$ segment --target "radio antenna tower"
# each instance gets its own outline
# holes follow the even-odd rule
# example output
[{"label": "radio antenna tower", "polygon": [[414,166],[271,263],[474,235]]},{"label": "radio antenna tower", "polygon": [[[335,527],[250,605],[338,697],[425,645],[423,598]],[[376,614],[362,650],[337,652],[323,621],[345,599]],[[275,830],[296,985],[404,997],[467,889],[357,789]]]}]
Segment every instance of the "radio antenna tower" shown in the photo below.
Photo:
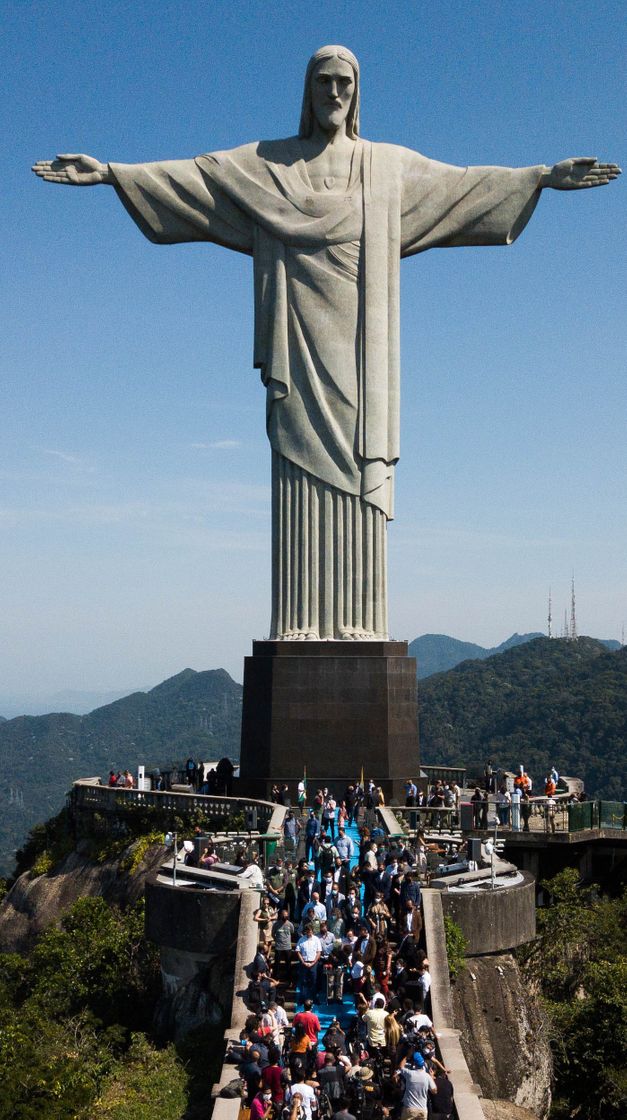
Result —
[{"label": "radio antenna tower", "polygon": [[570,629],[569,636],[571,641],[576,641],[578,637],[577,631],[576,616],[575,589],[574,571],[573,573],[571,583],[571,602],[570,625]]},{"label": "radio antenna tower", "polygon": [[563,628],[562,631],[562,638],[569,639],[569,632],[567,612],[566,607],[564,610]]},{"label": "radio antenna tower", "polygon": [[549,586],[548,602],[547,635],[550,640],[552,637],[552,604],[551,589]]}]

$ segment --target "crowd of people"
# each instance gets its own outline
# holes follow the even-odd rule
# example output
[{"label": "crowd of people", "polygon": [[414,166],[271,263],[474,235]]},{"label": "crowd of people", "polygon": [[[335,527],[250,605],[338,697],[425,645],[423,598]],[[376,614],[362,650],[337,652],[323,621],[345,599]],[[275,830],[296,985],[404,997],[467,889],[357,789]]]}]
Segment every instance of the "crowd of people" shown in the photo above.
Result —
[{"label": "crowd of people", "polygon": [[554,764],[547,772],[540,792],[534,795],[533,780],[521,763],[512,779],[508,780],[494,768],[492,761],[488,759],[484,768],[484,786],[477,785],[471,798],[473,809],[473,828],[478,829],[489,829],[494,821],[489,818],[490,806],[494,804],[496,812],[496,821],[500,827],[528,833],[531,829],[530,823],[534,812],[541,817],[546,831],[554,834],[556,830],[556,817],[559,804],[568,804],[587,800],[585,792],[567,794],[564,784],[558,801],[558,791],[560,776]]},{"label": "crowd of people", "polygon": [[[354,783],[337,802],[329,789],[321,789],[311,808],[289,813],[298,823],[294,833],[294,859],[289,846],[263,870],[264,892],[254,918],[259,930],[259,946],[251,968],[247,999],[250,1015],[230,1058],[238,1063],[252,1120],[314,1120],[326,1117],[342,1120],[388,1116],[405,1120],[446,1120],[453,1111],[453,1085],[437,1054],[436,1037],[430,1015],[430,969],[422,933],[421,886],[426,870],[427,842],[420,834],[415,841],[392,841],[365,810],[368,796],[377,792]],[[299,1009],[290,1017],[286,1009],[293,1002]]]},{"label": "crowd of people", "polygon": [[115,771],[114,769],[110,770],[107,784],[110,788],[112,787],[132,789],[135,787],[135,781],[132,774],[128,769]]}]

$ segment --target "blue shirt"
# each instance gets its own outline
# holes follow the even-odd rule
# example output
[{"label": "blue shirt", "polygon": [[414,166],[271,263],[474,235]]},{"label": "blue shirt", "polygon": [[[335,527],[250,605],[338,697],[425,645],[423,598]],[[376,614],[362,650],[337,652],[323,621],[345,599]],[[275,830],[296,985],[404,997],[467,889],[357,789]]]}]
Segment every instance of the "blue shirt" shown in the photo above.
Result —
[{"label": "blue shirt", "polygon": [[342,837],[338,837],[335,842],[335,846],[342,860],[350,859],[353,855],[354,851],[354,845],[350,836],[346,836]]}]

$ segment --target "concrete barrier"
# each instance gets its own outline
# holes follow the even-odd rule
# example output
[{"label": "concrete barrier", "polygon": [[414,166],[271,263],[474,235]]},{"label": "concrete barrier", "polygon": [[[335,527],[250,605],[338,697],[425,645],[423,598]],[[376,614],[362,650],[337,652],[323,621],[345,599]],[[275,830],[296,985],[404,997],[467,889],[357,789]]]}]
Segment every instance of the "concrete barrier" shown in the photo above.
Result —
[{"label": "concrete barrier", "polygon": [[450,1072],[454,1090],[455,1107],[458,1120],[486,1120],[477,1088],[473,1081],[465,1059],[460,1040],[460,1031],[455,1029],[451,996],[441,891],[424,888],[422,895],[425,940],[432,978],[431,993],[432,1018],[437,1035],[441,1061]]},{"label": "concrete barrier", "polygon": [[529,872],[517,872],[517,883],[491,890],[489,880],[464,889],[448,889],[445,883],[438,892],[444,914],[448,914],[460,927],[468,942],[467,955],[475,956],[510,950],[534,939],[536,933],[535,878]]}]

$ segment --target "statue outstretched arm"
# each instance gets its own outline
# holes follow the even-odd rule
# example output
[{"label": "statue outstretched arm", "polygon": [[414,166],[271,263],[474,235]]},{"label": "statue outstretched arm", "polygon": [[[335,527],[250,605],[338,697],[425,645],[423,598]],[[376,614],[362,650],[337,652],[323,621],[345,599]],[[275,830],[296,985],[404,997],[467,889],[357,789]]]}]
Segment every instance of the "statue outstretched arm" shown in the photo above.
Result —
[{"label": "statue outstretched arm", "polygon": [[61,154],[54,160],[36,162],[32,169],[43,180],[74,186],[111,185],[142,233],[152,242],[158,244],[174,244],[197,241],[210,241],[252,256],[253,250],[253,223],[251,218],[238,206],[201,169],[195,159],[188,159],[131,164],[106,163],[85,154]]},{"label": "statue outstretched arm", "polygon": [[539,187],[561,190],[575,190],[606,185],[621,174],[621,168],[613,163],[599,163],[595,157],[573,157],[559,162],[550,168],[546,167],[539,183]]},{"label": "statue outstretched arm", "polygon": [[66,185],[81,186],[88,186],[102,184],[114,184],[108,165],[102,163],[96,158],[83,154],[59,154],[54,161],[37,161],[32,168],[33,172],[46,181],[62,183]]}]

